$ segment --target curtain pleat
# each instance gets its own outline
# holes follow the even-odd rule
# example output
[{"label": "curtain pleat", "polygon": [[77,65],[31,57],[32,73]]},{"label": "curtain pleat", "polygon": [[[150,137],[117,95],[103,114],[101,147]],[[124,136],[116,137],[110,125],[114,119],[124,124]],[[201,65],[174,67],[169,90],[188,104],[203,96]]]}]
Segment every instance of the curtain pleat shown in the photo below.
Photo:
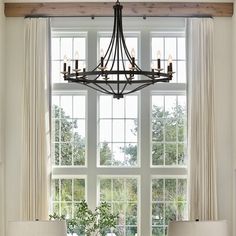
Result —
[{"label": "curtain pleat", "polygon": [[49,19],[43,18],[27,18],[24,23],[25,25],[25,64],[24,89],[23,128],[23,156],[21,164],[21,183],[22,187],[21,198],[21,216],[22,220],[48,219],[49,172],[48,168],[50,152],[49,147],[49,72]]},{"label": "curtain pleat", "polygon": [[187,26],[187,40],[188,54],[187,56],[188,64],[188,143],[190,160],[189,177],[190,218],[193,220],[197,219],[202,220],[217,220],[217,202],[216,179],[216,166],[215,153],[214,130],[214,79],[213,56],[213,19],[209,18],[188,19]]}]

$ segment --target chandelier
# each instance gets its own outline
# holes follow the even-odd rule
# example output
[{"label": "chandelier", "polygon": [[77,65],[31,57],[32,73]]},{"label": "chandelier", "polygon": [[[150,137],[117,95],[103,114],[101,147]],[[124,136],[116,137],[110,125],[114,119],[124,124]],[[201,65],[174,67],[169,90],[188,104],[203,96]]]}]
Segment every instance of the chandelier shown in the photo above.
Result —
[{"label": "chandelier", "polygon": [[113,97],[118,99],[123,98],[124,95],[135,92],[158,82],[169,82],[172,78],[173,74],[172,67],[172,60],[170,55],[169,58],[166,74],[161,67],[160,56],[160,52],[157,53],[156,65],[151,67],[153,68],[148,71],[142,70],[136,63],[134,49],[129,52],[125,42],[125,39],[123,31],[122,18],[122,10],[123,6],[117,1],[114,6],[114,22],[112,34],[110,42],[106,52],[105,53],[101,52],[100,61],[96,67],[92,70],[87,72],[85,68],[80,69],[78,65],[78,54],[75,60],[74,70],[69,64],[67,67],[67,62],[65,59],[63,66],[63,71],[62,73],[66,81],[85,85],[102,93],[113,95]]}]

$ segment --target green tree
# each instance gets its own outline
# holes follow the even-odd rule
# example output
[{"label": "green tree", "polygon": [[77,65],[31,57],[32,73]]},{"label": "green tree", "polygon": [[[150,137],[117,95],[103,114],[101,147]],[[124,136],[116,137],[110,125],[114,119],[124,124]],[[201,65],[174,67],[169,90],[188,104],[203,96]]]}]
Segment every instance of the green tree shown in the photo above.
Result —
[{"label": "green tree", "polygon": [[101,142],[100,153],[100,165],[103,165],[108,166],[112,165],[112,152],[107,142],[103,142],[102,144]]},{"label": "green tree", "polygon": [[152,163],[155,165],[163,165],[165,160],[166,165],[184,164],[185,162],[184,148],[185,134],[184,130],[185,114],[185,108],[179,105],[172,108],[172,111],[165,111],[160,107],[154,105],[152,112],[152,139],[153,143],[152,154]]}]

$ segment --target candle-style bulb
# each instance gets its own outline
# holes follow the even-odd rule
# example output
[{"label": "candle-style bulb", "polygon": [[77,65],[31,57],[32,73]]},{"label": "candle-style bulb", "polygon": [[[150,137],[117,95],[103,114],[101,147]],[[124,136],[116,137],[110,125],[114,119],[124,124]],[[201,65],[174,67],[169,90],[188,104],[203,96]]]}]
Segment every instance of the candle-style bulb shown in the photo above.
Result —
[{"label": "candle-style bulb", "polygon": [[161,67],[160,61],[161,55],[160,50],[158,50],[157,53],[157,68],[160,69]]},{"label": "candle-style bulb", "polygon": [[63,57],[64,63],[67,63],[68,59],[66,55],[64,55],[64,59]]},{"label": "candle-style bulb", "polygon": [[101,67],[103,70],[104,64],[104,52],[102,48],[100,52],[101,60]]},{"label": "candle-style bulb", "polygon": [[100,52],[100,57],[104,57],[104,50],[102,48]]},{"label": "candle-style bulb", "polygon": [[131,53],[131,57],[135,57],[135,50],[136,49],[132,48]]},{"label": "candle-style bulb", "polygon": [[62,60],[64,60],[63,67],[63,72],[66,72],[66,69],[67,57],[68,56],[64,55],[64,59]]},{"label": "candle-style bulb", "polygon": [[168,66],[167,69],[168,67],[167,71],[169,72],[172,72],[172,57],[173,56],[169,55],[168,62]]},{"label": "candle-style bulb", "polygon": [[71,63],[69,58],[68,60],[68,74],[70,74],[71,70],[71,64],[70,66]]},{"label": "candle-style bulb", "polygon": [[79,54],[77,50],[75,53],[75,69],[78,69],[78,64]]},{"label": "candle-style bulb", "polygon": [[168,66],[171,62],[172,64],[172,57],[173,56],[169,55],[168,60]]},{"label": "candle-style bulb", "polygon": [[135,65],[135,52],[134,48],[132,48],[131,53],[131,60],[132,58],[131,65],[133,69]]},{"label": "candle-style bulb", "polygon": [[79,52],[77,50],[75,53],[75,60],[78,60],[79,58]]}]

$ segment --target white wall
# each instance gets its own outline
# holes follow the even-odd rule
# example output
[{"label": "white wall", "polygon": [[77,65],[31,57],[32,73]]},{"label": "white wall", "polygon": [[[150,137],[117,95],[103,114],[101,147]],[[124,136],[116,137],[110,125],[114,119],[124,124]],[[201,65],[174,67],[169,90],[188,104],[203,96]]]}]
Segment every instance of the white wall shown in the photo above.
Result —
[{"label": "white wall", "polygon": [[[22,119],[21,115],[22,109],[22,98],[23,60],[23,18],[7,18],[6,23],[6,71],[8,72],[6,78],[6,117],[6,181],[6,221],[10,220],[19,219],[20,201],[20,177],[20,166]],[[232,54],[231,39],[231,18],[215,18],[215,64],[216,80],[215,84],[216,92],[216,104],[215,108],[216,116],[216,139],[218,166],[219,218],[229,220],[232,224],[232,197],[233,193],[232,188],[232,145],[231,141],[232,127],[231,77],[231,58]]]},{"label": "white wall", "polygon": [[4,96],[5,86],[4,55],[5,55],[4,42],[5,29],[4,26],[5,22],[4,11],[4,5],[2,1],[3,0],[0,0],[0,74],[1,72],[0,79],[0,236],[4,236],[4,183],[4,113],[5,115],[4,108]]},{"label": "white wall", "polygon": [[6,188],[5,192],[6,206],[6,222],[19,219],[20,207],[20,162],[22,150],[21,151],[22,143],[21,145],[22,136],[22,106],[23,102],[22,85],[24,64],[23,63],[24,59],[23,55],[24,49],[24,35],[23,18],[6,18],[6,69],[7,73],[6,80],[6,122],[5,120],[6,128],[5,138],[6,142],[6,151],[5,149],[6,156],[5,179]]},{"label": "white wall", "polygon": [[[232,149],[232,155],[233,165],[232,165],[234,173],[233,176],[233,183],[232,187],[233,191],[233,202],[232,206],[233,212],[233,222],[236,222],[236,121],[236,105],[235,107],[236,101],[236,65],[236,38],[236,14],[234,14],[232,18],[232,22],[233,26],[232,29],[232,41],[234,42],[232,45],[232,89],[231,87],[232,99],[233,103],[232,104]],[[236,235],[236,224],[234,224],[233,227],[233,235]],[[234,4],[234,12],[236,12],[236,4]]]},{"label": "white wall", "polygon": [[232,166],[232,141],[231,137],[232,111],[231,77],[232,71],[231,72],[232,64],[231,60],[232,50],[231,44],[232,42],[232,27],[231,29],[232,22],[232,18],[215,18],[215,29],[214,33],[215,53],[215,110],[216,118],[215,116],[216,128],[216,156],[218,161],[217,166],[218,176],[218,188],[219,216],[220,219],[227,219],[231,226],[232,222],[232,203],[233,199],[232,182],[233,175]]}]

